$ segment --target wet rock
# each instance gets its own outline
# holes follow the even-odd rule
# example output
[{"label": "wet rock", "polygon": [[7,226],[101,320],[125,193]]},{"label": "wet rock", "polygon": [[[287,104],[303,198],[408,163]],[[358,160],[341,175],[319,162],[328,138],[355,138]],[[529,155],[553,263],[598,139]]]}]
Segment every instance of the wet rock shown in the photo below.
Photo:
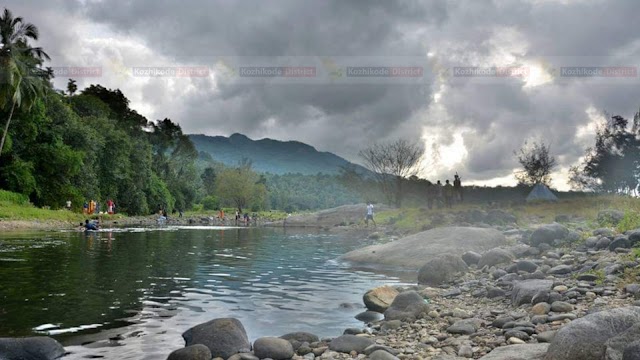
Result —
[{"label": "wet rock", "polygon": [[301,343],[307,342],[309,343],[318,342],[320,338],[316,335],[311,333],[305,332],[291,332],[293,333],[288,333],[284,335],[280,336],[280,338],[290,341],[295,340]]},{"label": "wet rock", "polygon": [[500,316],[495,319],[492,323],[492,326],[499,328],[503,328],[506,323],[513,322],[515,319],[513,317],[506,315],[508,316]]},{"label": "wet rock", "polygon": [[385,311],[384,316],[386,320],[414,320],[419,317],[424,313],[426,314],[430,309],[421,296],[416,291],[407,291],[399,294],[394,300],[388,309]]},{"label": "wet rock", "polygon": [[540,291],[550,291],[553,285],[553,281],[549,280],[525,280],[516,282],[513,286],[512,293],[512,305],[517,306],[530,303],[534,295],[535,295]]},{"label": "wet rock", "polygon": [[478,267],[481,268],[485,266],[490,266],[488,267],[494,266],[499,264],[508,263],[515,259],[515,256],[510,252],[504,249],[496,248],[490,250],[482,255],[478,263]]},{"label": "wet rock", "polygon": [[365,293],[363,297],[363,301],[368,310],[375,311],[380,313],[384,313],[388,308],[395,298],[399,293],[396,289],[390,286],[381,286],[370,290]]},{"label": "wet rock", "polygon": [[373,345],[374,341],[369,338],[352,335],[342,335],[332,340],[329,344],[329,349],[333,351],[345,353],[350,353],[351,351],[355,351],[358,353],[364,353],[364,350],[369,346]]},{"label": "wet rock", "polygon": [[373,311],[366,311],[358,314],[354,317],[358,320],[366,323],[378,321],[378,320],[382,319],[383,315],[381,313]]},{"label": "wet rock", "polygon": [[0,359],[5,360],[52,360],[61,358],[65,354],[65,350],[59,342],[49,337],[29,337],[25,338],[0,338]]},{"label": "wet rock", "polygon": [[634,307],[628,307],[600,311],[575,320],[561,328],[557,333],[547,353],[545,360],[599,360],[604,358],[606,347],[605,345],[608,340],[617,336],[623,333],[628,329],[640,322],[640,308]]},{"label": "wet rock", "polygon": [[487,298],[491,299],[499,297],[503,297],[507,294],[506,293],[503,289],[497,287],[489,286],[491,287],[487,287]]},{"label": "wet rock", "polygon": [[197,345],[188,346],[184,348],[173,351],[168,357],[167,360],[211,360],[212,356],[210,350],[205,345],[199,344],[195,344]]},{"label": "wet rock", "polygon": [[269,358],[275,360],[281,360],[290,359],[294,354],[294,350],[290,342],[284,339],[275,337],[261,337],[254,342],[253,349],[255,356],[261,359]]},{"label": "wet rock", "polygon": [[219,318],[193,327],[186,331],[182,334],[187,346],[198,344],[202,344],[208,347],[213,357],[221,357],[226,359],[237,353],[250,352],[251,348],[246,332],[240,321],[234,318]]},{"label": "wet rock", "polygon": [[418,284],[439,285],[454,280],[461,273],[465,273],[468,269],[467,265],[460,256],[449,254],[444,254],[427,261],[420,269],[418,275]]}]

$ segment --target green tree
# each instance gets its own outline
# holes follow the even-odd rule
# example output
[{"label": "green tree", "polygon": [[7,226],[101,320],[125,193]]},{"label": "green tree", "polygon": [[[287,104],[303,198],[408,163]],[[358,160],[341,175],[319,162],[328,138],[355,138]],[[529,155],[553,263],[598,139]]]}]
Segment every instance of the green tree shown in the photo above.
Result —
[{"label": "green tree", "polygon": [[221,202],[227,206],[235,206],[241,213],[243,208],[249,207],[256,208],[263,208],[266,197],[266,189],[264,185],[260,183],[260,176],[247,166],[243,166],[236,168],[229,168],[222,171],[218,176],[216,182],[216,193]]},{"label": "green tree", "polygon": [[515,176],[520,185],[532,186],[538,184],[543,184],[548,186],[551,180],[550,175],[556,165],[556,160],[550,153],[550,146],[543,143],[545,142],[535,142],[531,143],[525,142],[518,152],[514,151],[514,154],[517,158],[523,169],[517,172]]},{"label": "green tree", "polygon": [[205,168],[201,176],[203,187],[207,196],[212,195],[215,193],[215,187],[216,173],[214,168],[210,166],[206,168]]},{"label": "green tree", "polygon": [[69,79],[67,85],[67,92],[69,96],[73,96],[77,90],[77,86],[76,81],[75,79]]},{"label": "green tree", "polygon": [[14,18],[12,13],[6,8],[0,18],[0,108],[11,106],[0,143],[0,155],[7,136],[10,123],[16,108],[29,109],[39,97],[43,96],[49,87],[50,73],[41,68],[43,61],[50,58],[41,48],[29,46],[29,40],[38,40],[38,30],[34,24],[25,23],[21,17]]}]

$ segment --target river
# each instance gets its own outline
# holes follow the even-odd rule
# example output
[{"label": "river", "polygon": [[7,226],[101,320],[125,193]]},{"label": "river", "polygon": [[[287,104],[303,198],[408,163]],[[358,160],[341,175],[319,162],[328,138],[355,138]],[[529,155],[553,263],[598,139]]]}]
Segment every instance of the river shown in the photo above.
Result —
[{"label": "river", "polygon": [[251,342],[260,336],[277,336],[294,331],[308,331],[321,336],[337,336],[347,327],[363,327],[353,316],[364,310],[362,296],[366,290],[382,284],[399,283],[398,278],[349,269],[337,262],[336,258],[347,251],[373,243],[362,236],[353,237],[267,228],[176,227],[115,229],[87,234],[80,232],[28,232],[0,234],[0,337],[49,335],[60,341],[70,353],[64,359],[102,358],[107,359],[165,359],[171,351],[184,346],[181,333],[193,326],[219,317],[236,317],[244,324]]}]

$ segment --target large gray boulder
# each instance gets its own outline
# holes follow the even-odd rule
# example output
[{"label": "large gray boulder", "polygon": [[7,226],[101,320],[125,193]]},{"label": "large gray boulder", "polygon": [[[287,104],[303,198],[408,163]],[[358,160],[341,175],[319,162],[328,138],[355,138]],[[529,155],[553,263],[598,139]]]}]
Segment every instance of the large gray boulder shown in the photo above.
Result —
[{"label": "large gray boulder", "polygon": [[52,360],[61,358],[65,353],[63,346],[58,342],[52,338],[48,337],[29,337],[25,338],[0,338],[0,360]]},{"label": "large gray boulder", "polygon": [[598,360],[605,359],[605,354],[608,350],[607,343],[611,340],[609,349],[616,346],[614,338],[633,330],[632,327],[640,322],[640,307],[626,307],[600,311],[575,320],[561,328],[555,336],[544,359],[549,360]]},{"label": "large gray boulder", "polygon": [[496,348],[486,355],[479,359],[482,360],[543,360],[550,344],[541,344],[531,344],[511,345],[499,347]]},{"label": "large gray boulder", "polygon": [[496,248],[488,251],[483,254],[478,263],[478,268],[481,268],[485,266],[489,266],[489,267],[501,264],[509,263],[516,258],[515,257],[514,254],[507,250],[498,248]]},{"label": "large gray boulder", "polygon": [[195,344],[197,345],[188,346],[184,348],[173,351],[168,357],[167,360],[211,360],[212,356],[210,351],[208,347],[204,345],[200,344]]},{"label": "large gray boulder", "polygon": [[464,260],[459,255],[443,254],[426,262],[426,264],[419,269],[418,276],[418,283],[432,286],[436,286],[453,280],[461,273],[467,272],[468,267]]},{"label": "large gray boulder", "polygon": [[542,225],[534,230],[531,235],[529,239],[529,244],[532,246],[537,246],[543,243],[549,244],[553,244],[555,240],[562,240],[566,238],[569,234],[569,230],[563,225],[557,223],[548,224]]},{"label": "large gray boulder", "polygon": [[237,353],[251,352],[251,345],[249,341],[245,330],[241,322],[234,318],[218,318],[191,328],[186,331],[182,334],[187,346],[198,344],[202,344],[208,347],[211,352],[212,357],[221,357],[226,359]]},{"label": "large gray boulder", "polygon": [[518,281],[514,283],[512,291],[512,304],[515,306],[519,306],[523,304],[530,304],[534,296],[540,292],[550,292],[553,286],[553,280],[548,280],[534,279],[532,280],[528,280]]},{"label": "large gray boulder", "polygon": [[396,289],[390,286],[385,285],[370,290],[366,292],[363,296],[363,301],[368,310],[384,313],[388,308],[395,298],[399,293]]},{"label": "large gray boulder", "polygon": [[487,228],[461,227],[441,227],[411,235],[407,237],[385,244],[369,246],[352,251],[342,256],[341,260],[356,264],[360,267],[368,267],[372,268],[383,267],[394,267],[412,270],[418,270],[429,260],[443,254],[462,254],[468,251],[482,252],[506,244],[506,239],[504,235],[495,229]]},{"label": "large gray boulder", "polygon": [[372,339],[364,337],[353,335],[343,335],[333,339],[329,344],[329,349],[333,351],[345,353],[350,353],[351,351],[355,351],[358,353],[364,353],[365,349],[369,346],[375,343]]},{"label": "large gray boulder", "polygon": [[385,320],[414,320],[420,317],[421,314],[426,313],[431,309],[425,302],[423,298],[415,291],[407,291],[399,294],[394,300],[388,309],[384,313]]},{"label": "large gray boulder", "polygon": [[255,355],[261,359],[269,358],[275,360],[281,360],[290,359],[294,354],[294,350],[292,344],[287,340],[276,337],[261,337],[254,342],[253,349]]}]

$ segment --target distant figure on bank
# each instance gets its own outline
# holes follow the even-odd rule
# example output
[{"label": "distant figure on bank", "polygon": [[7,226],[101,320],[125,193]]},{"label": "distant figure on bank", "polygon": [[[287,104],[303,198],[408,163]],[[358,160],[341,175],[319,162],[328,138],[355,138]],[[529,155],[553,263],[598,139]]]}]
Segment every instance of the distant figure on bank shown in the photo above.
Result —
[{"label": "distant figure on bank", "polygon": [[94,214],[96,207],[96,202],[94,200],[90,200],[89,204],[88,213],[89,214]]},{"label": "distant figure on bank", "polygon": [[369,202],[367,206],[365,219],[366,225],[368,228],[368,223],[370,219],[373,223],[374,227],[378,227],[377,226],[373,217],[374,215],[374,210],[373,206],[371,202]]},{"label": "distant figure on bank", "polygon": [[453,187],[450,183],[448,179],[447,179],[443,189],[444,194],[445,206],[448,208],[452,208],[453,191]]},{"label": "distant figure on bank", "polygon": [[71,200],[67,200],[66,203],[66,208],[67,210],[71,210]]},{"label": "distant figure on bank", "polygon": [[221,207],[218,213],[218,219],[223,220],[225,219],[225,215],[223,210]]},{"label": "distant figure on bank", "polygon": [[112,199],[108,199],[106,205],[107,203],[107,213],[109,214],[113,214],[114,212],[113,207],[114,209],[114,203]]},{"label": "distant figure on bank", "polygon": [[442,207],[444,203],[443,190],[443,186],[440,180],[438,180],[435,186],[435,195],[436,203],[438,208],[442,208]]},{"label": "distant figure on bank", "polygon": [[245,226],[249,226],[250,224],[250,218],[248,213],[244,213],[243,219],[245,224]]},{"label": "distant figure on bank", "polygon": [[454,190],[454,200],[458,202],[462,202],[463,200],[463,196],[461,183],[461,179],[457,173],[454,176],[453,186]]},{"label": "distant figure on bank", "polygon": [[83,214],[88,214],[89,206],[89,204],[85,201],[83,205]]}]

